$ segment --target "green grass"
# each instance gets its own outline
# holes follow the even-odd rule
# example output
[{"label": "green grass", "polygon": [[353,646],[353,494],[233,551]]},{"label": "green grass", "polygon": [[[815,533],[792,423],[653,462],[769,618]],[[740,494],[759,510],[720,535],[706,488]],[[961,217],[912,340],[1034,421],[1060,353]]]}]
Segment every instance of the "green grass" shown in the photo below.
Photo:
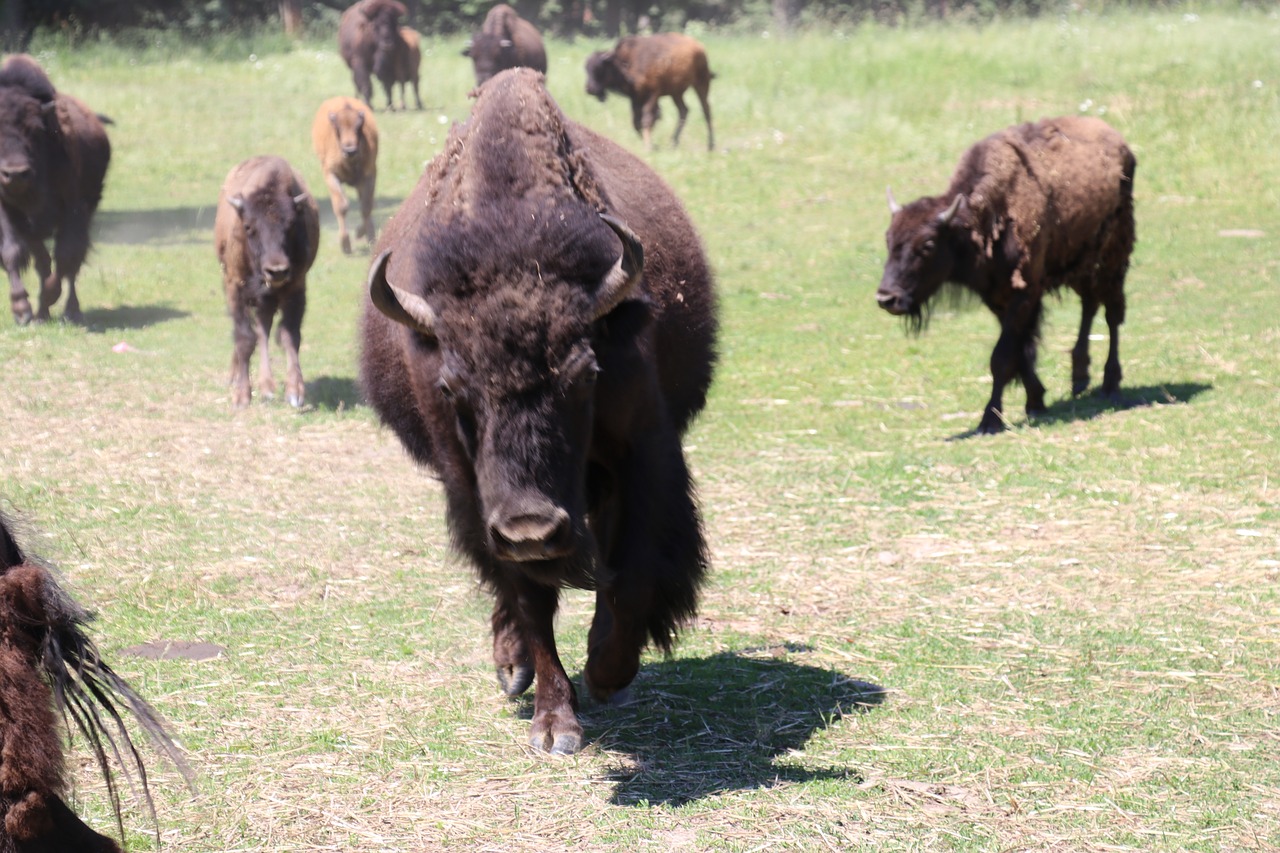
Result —
[{"label": "green grass", "polygon": [[[782,40],[706,33],[719,152],[707,156],[696,111],[678,151],[668,147],[675,111],[666,105],[650,161],[686,201],[719,276],[722,362],[708,407],[686,441],[701,492],[714,566],[699,618],[671,660],[647,657],[628,708],[583,707],[590,747],[574,759],[552,760],[524,748],[530,705],[501,699],[490,670],[486,601],[464,561],[447,551],[441,494],[355,396],[355,320],[369,255],[341,256],[325,199],[322,249],[310,280],[302,359],[311,407],[299,414],[272,400],[233,414],[225,385],[231,342],[211,236],[213,201],[229,167],[254,153],[281,153],[322,190],[307,131],[317,104],[352,87],[332,42],[224,39],[202,47],[36,44],[56,84],[112,117],[114,159],[80,296],[89,328],[0,326],[1,404],[10,432],[0,452],[2,506],[26,520],[30,548],[58,562],[70,587],[101,614],[95,632],[106,653],[170,719],[200,777],[196,799],[155,764],[163,847],[190,851],[283,850],[1223,849],[1280,847],[1280,457],[1275,426],[1280,394],[1280,81],[1274,13],[1182,10],[896,30],[870,26]],[[1013,430],[996,438],[967,438],[990,391],[986,365],[997,327],[984,308],[941,309],[924,335],[911,338],[873,303],[884,255],[885,185],[902,201],[941,191],[966,145],[1015,121],[1078,111],[1106,117],[1136,150],[1138,233],[1121,354],[1130,409],[1067,396],[1078,303],[1071,295],[1049,306],[1041,358],[1050,415],[1028,424],[1017,388],[1005,396]],[[471,73],[458,39],[425,39],[422,113],[378,115],[383,138],[376,217],[385,223],[468,106]],[[567,114],[639,151],[626,103],[585,96],[581,61],[600,44],[551,42],[549,86]],[[560,649],[571,674],[581,669],[591,596],[571,594],[559,622]],[[216,661],[142,660],[124,649],[161,640],[206,640],[227,649]],[[78,804],[98,827],[109,826],[100,784],[81,767]],[[126,817],[133,848],[152,849],[138,809]],[[885,702],[858,710],[866,681],[887,688]]]}]

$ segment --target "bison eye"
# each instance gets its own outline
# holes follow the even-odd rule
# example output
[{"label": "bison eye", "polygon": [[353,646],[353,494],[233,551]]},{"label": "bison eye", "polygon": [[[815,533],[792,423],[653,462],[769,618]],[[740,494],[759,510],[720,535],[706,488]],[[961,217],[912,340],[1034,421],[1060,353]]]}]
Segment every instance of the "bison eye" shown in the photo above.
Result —
[{"label": "bison eye", "polygon": [[456,394],[453,389],[449,384],[446,379],[441,378],[438,382],[436,387],[446,401],[453,403],[456,399]]}]

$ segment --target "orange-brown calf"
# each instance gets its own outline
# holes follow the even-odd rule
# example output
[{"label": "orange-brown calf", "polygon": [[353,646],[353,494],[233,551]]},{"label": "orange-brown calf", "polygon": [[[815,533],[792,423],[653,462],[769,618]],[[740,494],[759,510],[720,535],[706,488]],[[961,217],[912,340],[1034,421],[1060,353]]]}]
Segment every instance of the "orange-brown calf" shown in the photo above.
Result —
[{"label": "orange-brown calf", "polygon": [[375,192],[378,145],[378,128],[371,109],[356,99],[347,97],[334,97],[323,102],[315,114],[312,127],[312,145],[319,159],[325,182],[328,187],[334,213],[338,223],[342,251],[350,255],[351,245],[346,219],[349,204],[341,184],[356,187],[361,208],[362,224],[356,235],[372,242],[375,236],[372,215]]}]

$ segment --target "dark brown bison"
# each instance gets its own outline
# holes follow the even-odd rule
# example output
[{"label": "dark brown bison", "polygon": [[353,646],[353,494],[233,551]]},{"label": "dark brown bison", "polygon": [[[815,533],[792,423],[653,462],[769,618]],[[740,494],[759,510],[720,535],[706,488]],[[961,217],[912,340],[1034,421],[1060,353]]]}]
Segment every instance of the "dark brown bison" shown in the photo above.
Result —
[{"label": "dark brown bison", "polygon": [[395,85],[400,84],[400,108],[407,111],[406,88],[411,85],[413,90],[417,109],[422,111],[423,107],[419,92],[419,75],[421,60],[420,35],[410,27],[400,27],[397,32],[397,40],[393,51],[389,56],[375,55],[374,72],[384,87],[388,101],[388,110],[394,110],[392,92]]},{"label": "dark brown bison", "polygon": [[[66,319],[75,323],[82,320],[75,281],[89,250],[89,225],[99,203],[110,158],[110,145],[100,118],[76,98],[56,91],[45,74],[30,56],[10,57],[0,69],[0,259],[9,277],[12,313],[19,325],[29,323],[34,315],[20,275],[33,259],[41,284],[39,308],[33,317],[47,321],[52,306],[61,296],[63,279],[67,281]],[[55,244],[52,258],[44,243],[51,237]]]},{"label": "dark brown bison", "polygon": [[122,717],[131,713],[159,750],[190,778],[190,772],[155,711],[103,660],[84,629],[92,617],[61,589],[51,573],[39,561],[26,558],[15,539],[8,520],[0,513],[0,850],[28,853],[121,853],[118,843],[92,829],[67,807],[64,799],[68,785],[61,731],[70,719],[91,747],[106,781],[121,837],[123,832],[116,780],[107,753],[131,757],[146,805],[154,812],[144,766]]},{"label": "dark brown bison", "polygon": [[300,407],[304,401],[304,382],[299,362],[300,330],[306,304],[306,276],[316,257],[319,237],[318,209],[300,174],[280,157],[255,156],[231,169],[220,192],[215,219],[215,247],[222,269],[228,310],[232,319],[234,343],[230,379],[233,405],[241,408],[250,402],[249,361],[256,347],[260,350],[259,389],[266,397],[274,394],[276,386],[270,366],[268,341],[276,310],[281,312],[278,340],[287,358],[286,395],[291,406]]},{"label": "dark brown bison", "polygon": [[1089,384],[1088,337],[1097,308],[1104,305],[1111,343],[1103,377],[1102,393],[1117,398],[1122,374],[1118,355],[1119,329],[1125,318],[1124,282],[1135,237],[1132,194],[1136,160],[1122,137],[1101,119],[1069,116],[1014,126],[982,140],[965,153],[946,193],[899,207],[889,195],[892,218],[886,237],[888,257],[876,297],[881,307],[895,315],[906,315],[918,331],[923,325],[926,306],[946,282],[975,292],[1000,320],[1001,333],[991,357],[993,391],[977,430],[988,435],[1003,430],[1002,392],[1010,380],[1020,379],[1027,393],[1026,413],[1033,416],[1045,410],[1045,388],[1034,371],[1044,295],[1066,285],[1082,298],[1082,322],[1072,356],[1072,394],[1081,394]]},{"label": "dark brown bison", "polygon": [[512,7],[506,4],[498,4],[490,9],[481,28],[463,51],[463,55],[472,59],[477,86],[482,84],[499,72],[510,68],[525,67],[546,73],[548,68],[544,44],[540,33],[532,23],[520,17]]},{"label": "dark brown bison", "polygon": [[372,243],[375,234],[372,217],[377,173],[378,133],[377,124],[371,109],[356,99],[341,96],[328,99],[320,105],[313,120],[312,135],[313,148],[320,160],[325,181],[329,189],[332,207],[339,226],[340,244],[343,252],[349,254],[351,247],[346,218],[349,205],[342,184],[356,187],[363,221],[356,237],[365,237]]},{"label": "dark brown bison", "polygon": [[675,102],[679,116],[672,143],[677,146],[689,112],[683,97],[686,90],[692,86],[699,99],[708,129],[708,150],[714,150],[714,135],[708,96],[710,84],[714,74],[710,71],[704,47],[693,38],[678,33],[666,33],[650,36],[628,36],[621,39],[611,51],[591,53],[586,62],[586,92],[604,102],[609,90],[619,93],[631,99],[634,127],[643,137],[646,148],[652,148],[652,127],[659,116],[658,99],[666,95]]},{"label": "dark brown bison", "polygon": [[444,484],[454,545],[470,558],[496,599],[492,616],[493,651],[499,682],[508,695],[519,695],[537,678],[530,744],[555,753],[571,753],[582,745],[576,695],[557,654],[552,625],[561,587],[595,588],[596,601],[584,677],[593,696],[606,701],[631,684],[647,641],[668,651],[680,625],[692,616],[707,562],[700,522],[680,437],[705,400],[714,362],[715,308],[711,275],[694,227],[669,188],[647,167],[614,144],[567,119],[545,90],[542,75],[524,68],[502,72],[479,89],[470,121],[454,127],[444,148],[381,236],[362,325],[361,382],[367,399],[416,460],[437,472]]},{"label": "dark brown bison", "polygon": [[372,75],[378,74],[387,92],[389,110],[391,106],[391,87],[402,51],[406,49],[399,35],[399,23],[407,14],[407,8],[397,0],[361,0],[345,10],[340,18],[338,35],[340,54],[352,72],[357,95],[372,107]]}]

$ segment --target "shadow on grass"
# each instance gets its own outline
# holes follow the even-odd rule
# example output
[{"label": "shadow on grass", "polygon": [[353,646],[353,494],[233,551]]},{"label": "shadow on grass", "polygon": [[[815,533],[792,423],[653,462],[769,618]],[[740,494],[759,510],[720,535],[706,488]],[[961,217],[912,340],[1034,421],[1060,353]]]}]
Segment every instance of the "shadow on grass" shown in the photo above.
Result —
[{"label": "shadow on grass", "polygon": [[[854,768],[812,768],[777,760],[803,748],[812,736],[849,712],[863,711],[884,701],[883,687],[828,670],[787,661],[727,652],[703,658],[669,660],[643,666],[631,688],[632,702],[619,708],[583,701],[582,719],[587,739],[602,749],[630,754],[634,759],[625,770],[616,771],[607,778],[617,784],[611,801],[619,805],[665,804],[677,806],[727,791],[767,788],[781,781],[802,782],[827,779],[861,779]],[[531,713],[532,703],[526,700],[521,709]]]},{"label": "shadow on grass", "polygon": [[162,305],[145,305],[139,306],[124,305],[113,308],[93,309],[83,311],[83,325],[89,333],[103,333],[116,330],[138,330],[172,320],[185,318],[191,316],[189,312]]},{"label": "shadow on grass", "polygon": [[[1122,387],[1119,400],[1111,399],[1097,392],[1060,400],[1047,407],[1046,411],[1030,419],[1030,425],[1038,426],[1088,420],[1108,412],[1121,411],[1137,408],[1187,403],[1202,393],[1212,389],[1213,385],[1201,383],[1174,383],[1170,384],[1130,387]],[[964,440],[977,435],[976,428],[950,437],[946,441]]]},{"label": "shadow on grass", "polygon": [[322,376],[306,381],[306,402],[317,409],[329,411],[350,410],[363,402],[354,379],[346,377]]}]

